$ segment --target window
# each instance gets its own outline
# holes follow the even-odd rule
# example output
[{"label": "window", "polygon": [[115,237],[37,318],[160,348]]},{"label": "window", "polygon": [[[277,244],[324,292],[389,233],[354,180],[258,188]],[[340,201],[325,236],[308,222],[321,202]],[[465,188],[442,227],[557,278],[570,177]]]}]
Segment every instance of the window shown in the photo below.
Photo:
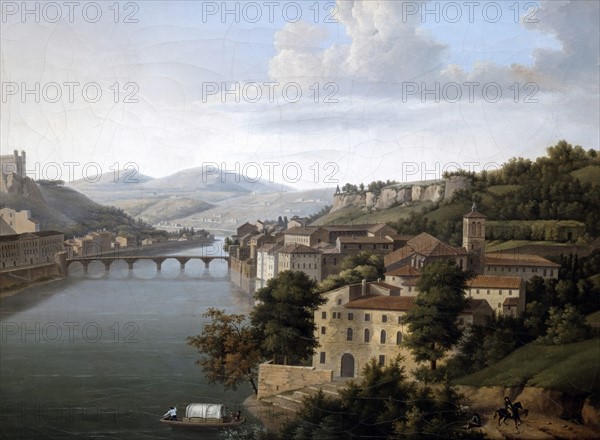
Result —
[{"label": "window", "polygon": [[399,325],[402,324],[402,316],[398,316],[397,320]]},{"label": "window", "polygon": [[365,312],[364,319],[366,321],[370,321],[370,314],[366,313]]},{"label": "window", "polygon": [[501,303],[498,303],[498,304],[497,308],[500,309],[501,307]]},{"label": "window", "polygon": [[382,323],[387,323],[388,319],[387,315],[383,314],[385,315],[382,315]]},{"label": "window", "polygon": [[341,319],[341,312],[333,312],[333,319]]},{"label": "window", "polygon": [[320,352],[320,362],[321,364],[325,364],[326,362],[326,352]]},{"label": "window", "polygon": [[326,328],[325,326],[321,326],[321,334],[326,334]]},{"label": "window", "polygon": [[396,337],[396,344],[399,345],[401,344],[402,340],[402,332],[398,331]]},{"label": "window", "polygon": [[321,315],[322,319],[327,319],[327,312],[323,311]]},{"label": "window", "polygon": [[387,335],[385,330],[381,330],[380,337],[380,342],[381,344],[385,344],[386,343]]},{"label": "window", "polygon": [[508,290],[508,295],[511,296],[512,296],[512,290]]},{"label": "window", "polygon": [[352,328],[348,328],[347,330],[346,337],[347,341],[352,341],[353,339],[353,332]]},{"label": "window", "polygon": [[364,332],[364,342],[368,343],[369,341],[370,343],[370,331],[369,329],[365,329]]},{"label": "window", "polygon": [[502,295],[503,291],[502,293],[502,289],[499,289],[499,295]]},{"label": "window", "polygon": [[337,301],[337,305],[341,305],[342,301],[341,298],[338,298]]},{"label": "window", "polygon": [[353,319],[353,313],[348,313],[348,320],[352,321]]},{"label": "window", "polygon": [[545,269],[543,269],[543,275],[544,277],[547,276],[547,270]]},{"label": "window", "polygon": [[385,355],[379,355],[379,364],[380,366],[384,366],[385,364]]},{"label": "window", "polygon": [[489,296],[490,292],[490,289],[487,289],[487,293]]}]

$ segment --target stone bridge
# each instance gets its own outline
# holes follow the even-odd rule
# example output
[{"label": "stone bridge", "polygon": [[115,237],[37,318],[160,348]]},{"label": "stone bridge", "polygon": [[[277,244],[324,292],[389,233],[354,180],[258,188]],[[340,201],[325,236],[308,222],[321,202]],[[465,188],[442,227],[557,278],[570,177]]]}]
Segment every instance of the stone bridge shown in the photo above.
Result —
[{"label": "stone bridge", "polygon": [[201,260],[205,263],[205,268],[209,268],[209,263],[216,259],[227,261],[229,268],[230,266],[230,260],[228,256],[171,256],[139,256],[123,257],[119,256],[109,257],[86,257],[67,259],[66,262],[67,271],[70,265],[74,263],[80,263],[83,267],[85,273],[87,273],[89,264],[95,261],[98,261],[104,264],[105,270],[109,270],[112,263],[119,260],[125,261],[128,265],[129,270],[133,270],[134,263],[143,260],[150,260],[155,262],[157,271],[161,271],[162,263],[168,259],[176,259],[180,264],[181,269],[184,269],[187,262],[191,260]]}]

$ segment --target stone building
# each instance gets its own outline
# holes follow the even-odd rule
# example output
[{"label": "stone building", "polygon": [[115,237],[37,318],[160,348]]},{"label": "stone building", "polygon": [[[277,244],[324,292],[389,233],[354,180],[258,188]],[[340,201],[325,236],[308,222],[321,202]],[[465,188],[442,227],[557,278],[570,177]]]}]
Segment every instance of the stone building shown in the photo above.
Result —
[{"label": "stone building", "polygon": [[536,275],[546,279],[554,278],[558,278],[558,271],[560,265],[537,255],[528,254],[517,252],[507,253],[509,252],[500,252],[496,253],[489,253],[485,254],[485,261],[484,274],[498,276],[517,276],[527,281]]},{"label": "stone building", "polygon": [[39,223],[31,219],[31,212],[28,210],[17,211],[8,207],[0,208],[0,217],[14,232],[14,234],[20,234],[28,232],[39,232],[40,228]]},{"label": "stone building", "polygon": [[256,256],[256,289],[265,287],[268,280],[277,276],[278,272],[279,256],[279,252],[283,246],[274,243],[263,244],[257,251]]},{"label": "stone building", "polygon": [[0,236],[0,269],[14,268],[54,262],[54,256],[58,253],[64,251],[64,234],[57,231],[42,231],[34,233],[25,233],[21,234]]},{"label": "stone building", "polygon": [[309,277],[317,281],[321,281],[321,263],[319,250],[300,244],[292,243],[290,244],[286,244],[279,250],[278,263],[278,272],[289,270],[302,271]]},{"label": "stone building", "polygon": [[[325,293],[326,303],[315,312],[314,317],[316,327],[315,334],[319,344],[312,361],[313,368],[333,370],[333,377],[358,377],[371,358],[375,358],[381,365],[386,365],[400,354],[404,357],[403,364],[408,371],[414,370],[417,365],[408,349],[401,343],[408,330],[407,326],[402,323],[402,318],[414,304],[415,296],[404,295],[401,288],[385,283],[378,282],[364,283],[347,286]],[[464,326],[483,322],[492,312],[486,301],[473,299],[458,319]]]}]

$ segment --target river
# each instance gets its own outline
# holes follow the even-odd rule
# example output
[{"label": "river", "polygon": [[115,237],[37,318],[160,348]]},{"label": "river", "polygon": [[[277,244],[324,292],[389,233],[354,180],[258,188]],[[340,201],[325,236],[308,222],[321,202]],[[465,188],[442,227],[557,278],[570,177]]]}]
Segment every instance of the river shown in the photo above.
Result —
[{"label": "river", "polygon": [[[138,261],[131,272],[124,261],[114,262],[109,272],[98,262],[90,264],[87,275],[78,264],[70,266],[70,278],[31,288],[0,300],[0,437],[9,439],[66,439],[85,438],[108,439],[218,439],[218,432],[191,432],[172,430],[157,421],[170,405],[176,405],[180,418],[185,412],[185,405],[192,402],[225,403],[232,410],[240,409],[244,399],[253,392],[245,383],[236,391],[224,391],[221,385],[209,385],[195,362],[199,355],[196,350],[186,344],[186,337],[201,333],[203,313],[210,307],[217,307],[232,313],[248,313],[252,304],[251,298],[230,283],[227,263],[215,259],[206,270],[202,261],[190,260],[182,272],[177,261],[170,258],[164,262],[159,273],[153,261]],[[185,255],[204,255],[205,248],[185,249]]]}]

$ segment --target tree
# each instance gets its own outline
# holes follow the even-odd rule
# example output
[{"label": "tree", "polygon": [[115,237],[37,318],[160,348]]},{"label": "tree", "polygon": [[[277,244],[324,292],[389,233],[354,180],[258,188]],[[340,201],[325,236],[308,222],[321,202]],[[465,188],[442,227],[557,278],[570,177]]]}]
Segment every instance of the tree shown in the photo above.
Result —
[{"label": "tree", "polygon": [[384,277],[385,270],[383,256],[373,254],[367,251],[363,251],[358,254],[348,257],[343,260],[341,265],[342,271],[338,274],[330,275],[325,279],[319,283],[318,288],[320,292],[326,292],[347,285],[358,283],[364,279],[368,281],[374,281]]},{"label": "tree", "polygon": [[556,307],[552,307],[549,312],[549,316],[547,322],[547,335],[537,339],[541,343],[558,345],[571,343],[586,339],[590,333],[590,327],[586,324],[584,316],[578,312],[576,308],[571,304],[567,304],[563,309]]},{"label": "tree", "polygon": [[414,355],[416,361],[429,361],[431,370],[436,370],[436,363],[459,339],[462,333],[458,323],[458,316],[467,304],[465,294],[467,280],[471,278],[472,274],[464,272],[453,261],[439,261],[425,266],[417,284],[418,295],[415,300],[415,306],[407,312],[403,319],[404,323],[408,324],[410,334],[405,339],[405,343]]},{"label": "tree", "polygon": [[256,368],[261,358],[257,341],[255,335],[250,326],[244,324],[247,316],[235,314],[227,314],[222,310],[211,308],[202,316],[211,320],[204,326],[202,334],[195,336],[188,337],[188,344],[198,349],[199,352],[205,356],[196,362],[203,370],[209,383],[222,383],[225,389],[236,389],[240,382],[248,381],[256,394],[257,390],[256,382],[257,374]]},{"label": "tree", "polygon": [[300,271],[287,271],[279,272],[278,276],[269,280],[266,287],[259,289],[255,294],[255,298],[258,302],[251,314],[251,321],[261,342],[260,346],[265,357],[271,357],[277,363],[282,361],[286,366],[289,361],[299,362],[313,355],[318,343],[314,335],[315,326],[313,313],[325,300],[316,289],[316,282]]}]

